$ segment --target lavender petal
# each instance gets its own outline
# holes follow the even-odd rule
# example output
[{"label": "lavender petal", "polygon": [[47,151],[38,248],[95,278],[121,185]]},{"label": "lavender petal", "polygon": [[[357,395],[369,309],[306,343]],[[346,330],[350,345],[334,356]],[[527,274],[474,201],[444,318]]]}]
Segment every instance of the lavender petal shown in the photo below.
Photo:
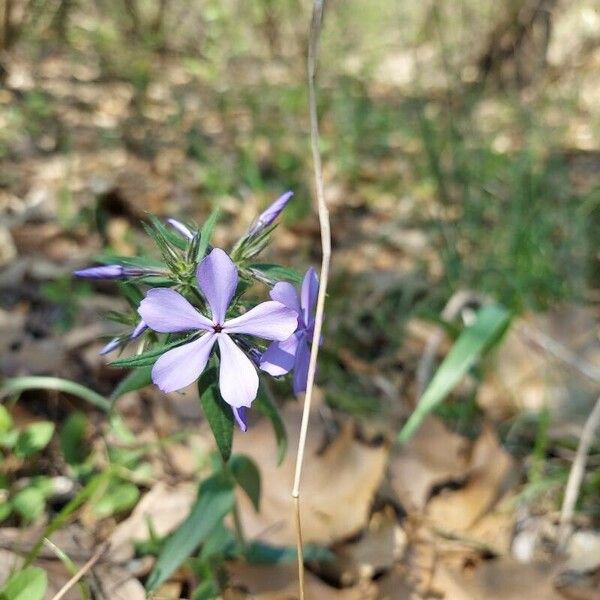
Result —
[{"label": "lavender petal", "polygon": [[302,336],[302,338],[299,342],[296,355],[293,379],[293,390],[296,395],[305,391],[307,386],[308,370],[310,358],[310,349],[307,343],[305,336]]},{"label": "lavender petal", "polygon": [[222,397],[232,408],[249,407],[257,394],[259,382],[258,375],[255,367],[250,360],[227,334],[219,333],[218,340],[220,355],[219,388]]},{"label": "lavender petal", "polygon": [[207,363],[216,338],[215,334],[208,333],[196,340],[168,351],[159,357],[152,369],[152,380],[162,391],[168,393],[185,387],[199,378]]},{"label": "lavender petal", "polygon": [[282,341],[288,338],[296,330],[297,324],[297,315],[294,311],[275,301],[268,301],[260,304],[250,310],[244,314],[232,319],[226,321],[223,327],[223,331],[230,334],[237,333],[257,336],[265,339]]},{"label": "lavender petal", "polygon": [[100,351],[99,354],[103,356],[113,351],[118,348],[121,344],[121,342],[120,338],[114,338],[106,344]]},{"label": "lavender petal", "polygon": [[90,267],[74,271],[73,275],[83,278],[98,279],[119,279],[126,276],[124,267],[120,265],[103,265],[105,266]]},{"label": "lavender petal", "polygon": [[302,316],[306,327],[309,328],[314,322],[314,312],[319,290],[319,283],[316,271],[312,266],[307,271],[304,277],[301,292],[300,304],[302,308]]},{"label": "lavender petal", "polygon": [[304,336],[300,333],[296,333],[285,340],[281,342],[276,341],[272,343],[262,355],[260,363],[260,369],[275,377],[279,377],[291,371],[294,367],[299,342]]},{"label": "lavender petal", "polygon": [[272,289],[269,296],[275,301],[279,302],[293,310],[299,315],[302,314],[297,292],[293,285],[287,282],[278,282]]},{"label": "lavender petal", "polygon": [[133,340],[137,338],[148,329],[148,325],[142,320],[141,319],[132,331],[129,337],[130,340]]},{"label": "lavender petal", "polygon": [[247,430],[247,422],[246,407],[241,407],[237,408],[233,407],[232,408],[233,415],[241,431],[246,432]]},{"label": "lavender petal", "polygon": [[288,191],[273,202],[266,210],[261,213],[249,230],[248,235],[253,236],[258,234],[271,224],[279,215],[293,196],[293,191]]},{"label": "lavender petal", "polygon": [[167,221],[174,229],[184,237],[190,240],[194,239],[194,235],[190,229],[186,225],[179,221],[170,217]]},{"label": "lavender petal", "polygon": [[141,301],[138,312],[143,321],[153,330],[162,333],[173,333],[194,330],[212,330],[212,321],[200,314],[180,293],[168,288],[155,288],[148,291],[146,297]]},{"label": "lavender petal", "polygon": [[219,324],[223,324],[226,311],[237,287],[238,279],[237,269],[234,263],[222,249],[214,248],[202,261],[198,267],[196,273],[198,284],[204,295],[211,309],[213,321]]}]

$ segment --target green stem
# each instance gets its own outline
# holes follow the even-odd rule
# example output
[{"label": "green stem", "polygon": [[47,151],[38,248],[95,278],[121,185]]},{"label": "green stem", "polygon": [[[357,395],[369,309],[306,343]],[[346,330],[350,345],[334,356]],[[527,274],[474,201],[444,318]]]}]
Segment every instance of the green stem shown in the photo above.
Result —
[{"label": "green stem", "polygon": [[33,389],[43,389],[64,392],[78,397],[88,402],[98,408],[106,412],[111,411],[111,403],[96,392],[82,385],[65,379],[54,377],[32,376],[24,376],[5,380],[0,386],[0,398],[5,395],[16,394]]}]

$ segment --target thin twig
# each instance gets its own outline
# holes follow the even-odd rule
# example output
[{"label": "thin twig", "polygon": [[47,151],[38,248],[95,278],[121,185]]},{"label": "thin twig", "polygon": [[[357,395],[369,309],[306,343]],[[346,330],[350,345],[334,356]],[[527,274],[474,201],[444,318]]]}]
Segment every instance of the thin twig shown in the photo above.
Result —
[{"label": "thin twig", "polygon": [[519,333],[527,340],[571,367],[583,375],[596,383],[600,382],[600,369],[581,358],[575,353],[560,343],[543,332],[522,323],[518,328]]},{"label": "thin twig", "polygon": [[571,532],[572,519],[576,503],[585,472],[588,453],[594,439],[595,433],[600,425],[600,396],[596,402],[583,427],[574,462],[572,464],[566,488],[560,517],[558,535],[558,543],[557,547],[559,551],[563,551],[565,547]]},{"label": "thin twig", "polygon": [[319,133],[316,100],[316,67],[324,6],[325,0],[314,0],[312,18],[310,30],[307,67],[308,67],[308,80],[311,144],[321,237],[322,257],[319,291],[317,301],[314,330],[308,371],[307,386],[304,403],[292,494],[295,514],[300,600],[304,600],[304,558],[303,554],[300,509],[300,485],[313,392],[317,360],[321,335],[324,307],[328,281],[331,252],[331,239],[329,213],[325,199],[321,159],[319,148]]},{"label": "thin twig", "polygon": [[110,544],[105,542],[97,551],[80,569],[53,597],[52,600],[61,600],[76,583],[93,568],[96,564],[104,555],[108,551]]}]

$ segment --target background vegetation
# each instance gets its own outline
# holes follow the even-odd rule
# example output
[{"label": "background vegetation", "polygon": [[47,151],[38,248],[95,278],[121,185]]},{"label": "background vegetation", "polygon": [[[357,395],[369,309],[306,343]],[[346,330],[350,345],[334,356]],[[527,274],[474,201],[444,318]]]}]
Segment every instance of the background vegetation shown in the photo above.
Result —
[{"label": "background vegetation", "polygon": [[[484,589],[486,574],[523,571],[522,579],[546,597],[593,597],[598,585],[598,563],[577,563],[578,556],[598,556],[599,443],[592,446],[575,516],[576,536],[565,564],[554,555],[558,514],[582,426],[599,392],[598,302],[600,14],[594,1],[533,0],[412,2],[329,0],[320,55],[319,96],[325,178],[333,225],[333,270],[318,383],[323,396],[315,414],[309,513],[331,513],[350,498],[356,501],[342,521],[308,528],[307,541],[320,545],[310,563],[314,597],[367,598],[517,598],[524,590]],[[15,392],[7,383],[0,411],[0,553],[0,582],[24,561],[44,570],[49,598],[108,539],[111,544],[75,594],[84,597],[137,597],[165,538],[176,526],[169,516],[189,511],[195,485],[211,468],[211,439],[193,394],[165,396],[150,388],[122,396],[109,416],[102,410],[124,373],[108,367],[96,352],[115,329],[99,316],[120,306],[113,284],[74,282],[69,273],[103,253],[132,254],[146,248],[141,222],[147,212],[202,222],[216,205],[223,209],[214,242],[224,247],[241,234],[258,211],[287,188],[296,191],[268,252],[299,271],[320,261],[319,233],[312,198],[305,69],[310,3],[297,0],[93,0],[3,0],[0,63],[0,375],[8,381],[29,375],[63,377],[86,388]],[[255,554],[231,555],[225,533],[214,554],[202,546],[186,569],[163,585],[156,597],[179,598],[295,593],[291,537],[280,526],[292,451],[275,471],[272,432],[255,413],[251,430],[233,449],[248,452],[262,473],[262,513],[241,504],[242,520]],[[512,323],[443,400],[411,443],[399,449],[396,438],[439,364],[488,302],[503,307]],[[298,411],[285,384],[269,391],[280,406],[293,450]],[[533,559],[544,559],[551,573],[535,571]],[[164,507],[148,517],[148,505]]]}]

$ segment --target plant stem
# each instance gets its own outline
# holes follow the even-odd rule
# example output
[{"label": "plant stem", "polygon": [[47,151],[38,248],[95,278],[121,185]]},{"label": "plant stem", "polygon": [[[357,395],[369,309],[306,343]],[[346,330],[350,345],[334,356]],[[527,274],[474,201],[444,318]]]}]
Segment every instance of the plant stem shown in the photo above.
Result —
[{"label": "plant stem", "polygon": [[319,142],[318,116],[317,112],[315,83],[316,79],[316,66],[325,0],[314,0],[309,40],[307,67],[308,71],[308,82],[311,143],[320,228],[321,232],[322,258],[320,280],[308,373],[307,383],[296,462],[292,494],[295,518],[300,600],[304,600],[304,563],[300,509],[300,485],[313,392],[316,367],[322,328],[324,306],[328,282],[331,251],[331,238],[329,214],[325,198]]}]

